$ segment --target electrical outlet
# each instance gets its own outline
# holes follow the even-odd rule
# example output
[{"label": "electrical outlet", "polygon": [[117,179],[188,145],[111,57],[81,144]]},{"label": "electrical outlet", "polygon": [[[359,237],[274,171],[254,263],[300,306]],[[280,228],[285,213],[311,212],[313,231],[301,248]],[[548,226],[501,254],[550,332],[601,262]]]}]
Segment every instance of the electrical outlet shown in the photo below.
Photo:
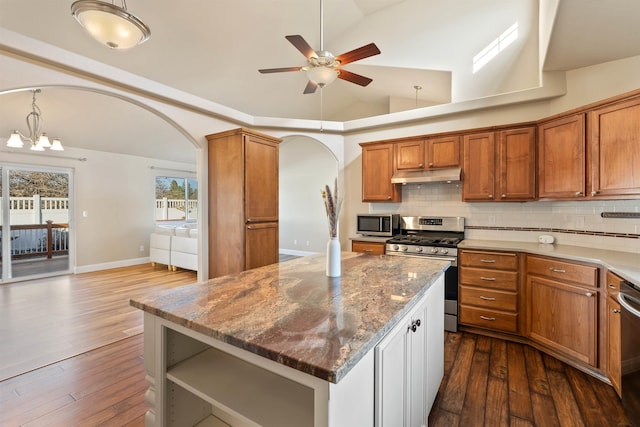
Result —
[{"label": "electrical outlet", "polygon": [[297,246],[297,240],[294,239],[293,241],[293,245],[296,246]]},{"label": "electrical outlet", "polygon": [[139,247],[139,251],[142,252],[144,252],[145,248],[144,245],[140,245]]}]

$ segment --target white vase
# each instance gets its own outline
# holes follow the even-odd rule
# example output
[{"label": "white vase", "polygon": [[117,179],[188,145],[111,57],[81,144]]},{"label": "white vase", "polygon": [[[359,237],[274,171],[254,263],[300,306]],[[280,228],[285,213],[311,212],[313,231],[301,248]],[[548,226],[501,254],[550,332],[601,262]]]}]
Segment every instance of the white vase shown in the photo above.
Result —
[{"label": "white vase", "polygon": [[327,244],[326,267],[326,275],[329,277],[339,277],[341,274],[341,249],[340,242],[337,237],[331,237]]}]

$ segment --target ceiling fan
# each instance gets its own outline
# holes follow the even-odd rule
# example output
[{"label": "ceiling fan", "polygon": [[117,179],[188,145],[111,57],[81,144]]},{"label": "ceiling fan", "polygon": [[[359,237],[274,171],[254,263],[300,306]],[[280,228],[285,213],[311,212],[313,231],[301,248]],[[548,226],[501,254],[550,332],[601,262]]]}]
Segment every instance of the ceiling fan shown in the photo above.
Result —
[{"label": "ceiling fan", "polygon": [[264,69],[257,70],[262,74],[305,70],[309,80],[303,92],[305,94],[314,93],[318,87],[322,88],[331,83],[337,78],[357,84],[361,86],[367,86],[372,80],[372,79],[340,68],[347,64],[382,53],[374,43],[369,44],[337,56],[335,56],[330,52],[324,50],[323,41],[323,1],[320,0],[320,51],[314,51],[301,35],[293,35],[285,36],[286,39],[304,55],[307,59],[308,64],[304,66]]}]

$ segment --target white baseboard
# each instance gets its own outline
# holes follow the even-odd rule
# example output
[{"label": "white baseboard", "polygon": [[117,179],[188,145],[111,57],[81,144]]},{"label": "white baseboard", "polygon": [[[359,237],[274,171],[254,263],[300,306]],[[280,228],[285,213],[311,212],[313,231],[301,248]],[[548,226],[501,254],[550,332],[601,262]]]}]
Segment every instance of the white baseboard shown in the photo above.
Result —
[{"label": "white baseboard", "polygon": [[306,256],[315,254],[318,252],[304,251],[280,248],[278,253],[289,255],[302,256]]},{"label": "white baseboard", "polygon": [[142,264],[150,263],[150,257],[144,257],[142,258],[130,259],[111,262],[105,263],[88,265],[84,266],[76,266],[74,269],[74,274],[84,273],[103,270],[124,267]]}]

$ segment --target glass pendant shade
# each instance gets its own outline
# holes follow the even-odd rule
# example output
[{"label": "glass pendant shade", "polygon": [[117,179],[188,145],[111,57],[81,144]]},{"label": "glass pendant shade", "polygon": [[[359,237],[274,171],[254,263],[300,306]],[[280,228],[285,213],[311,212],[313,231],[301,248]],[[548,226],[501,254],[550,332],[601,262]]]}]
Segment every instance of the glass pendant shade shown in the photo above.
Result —
[{"label": "glass pendant shade", "polygon": [[335,81],[338,75],[338,71],[332,68],[324,66],[316,66],[307,70],[307,76],[309,80],[321,87],[323,87]]},{"label": "glass pendant shade", "polygon": [[150,28],[135,16],[131,14],[124,8],[118,7],[113,4],[100,1],[84,0],[80,0],[73,3],[71,7],[72,13],[75,18],[85,29],[92,37],[102,44],[113,49],[128,49],[144,42],[150,37]]},{"label": "glass pendant shade", "polygon": [[39,138],[37,142],[37,145],[41,146],[43,148],[50,148],[51,146],[51,144],[47,135],[45,134],[47,133],[42,133]]},{"label": "glass pendant shade", "polygon": [[18,132],[13,130],[7,142],[7,147],[16,148],[21,148],[25,145],[24,144]]},{"label": "glass pendant shade", "polygon": [[64,151],[64,149],[59,138],[54,138],[51,144],[50,150],[57,151]]}]

